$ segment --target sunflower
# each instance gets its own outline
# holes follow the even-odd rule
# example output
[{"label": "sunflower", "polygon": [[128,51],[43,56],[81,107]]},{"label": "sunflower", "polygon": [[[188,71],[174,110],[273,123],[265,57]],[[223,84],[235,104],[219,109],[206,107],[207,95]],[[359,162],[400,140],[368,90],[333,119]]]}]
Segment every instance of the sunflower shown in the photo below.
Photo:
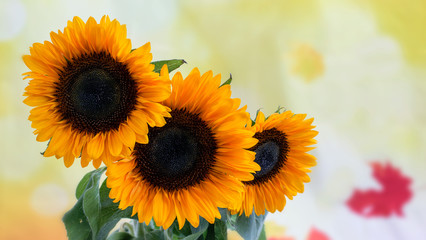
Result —
[{"label": "sunflower", "polygon": [[112,163],[107,169],[107,186],[111,188],[110,196],[116,202],[120,201],[119,208],[124,209],[133,205],[133,215],[137,213],[140,222],[150,223],[152,217],[158,226],[169,227],[176,218],[181,229],[187,219],[196,228],[199,224],[199,215],[211,223],[221,216],[217,207],[226,207],[230,204],[241,204],[241,198],[244,187],[242,181],[249,181],[253,179],[253,173],[261,169],[254,161],[254,152],[247,150],[256,144],[257,140],[252,137],[255,133],[244,128],[250,116],[246,111],[246,107],[238,109],[241,100],[230,98],[231,93],[229,84],[220,87],[220,75],[214,76],[211,71],[204,73],[201,77],[199,70],[194,68],[184,81],[181,73],[176,73],[172,80],[172,92],[170,97],[163,103],[171,109],[171,118],[166,119],[166,124],[162,127],[150,128],[148,136],[150,140],[148,144],[136,144],[132,157]]},{"label": "sunflower", "polygon": [[147,143],[148,126],[162,126],[166,123],[164,117],[169,117],[169,109],[160,103],[170,96],[170,79],[153,72],[154,65],[150,64],[152,57],[149,43],[132,51],[130,40],[126,38],[126,27],[115,20],[111,21],[108,16],[104,16],[98,24],[91,16],[86,23],[77,17],[70,21],[64,31],[50,32],[51,42],[35,43],[30,49],[30,54],[22,57],[31,72],[24,73],[25,79],[30,78],[29,84],[26,88],[24,103],[32,107],[29,118],[37,136],[37,141],[46,141],[50,140],[44,156],[64,157],[64,162],[67,167],[71,166],[76,158],[81,157],[81,164],[84,168],[92,159],[94,167],[98,168],[103,160],[107,164],[122,155],[129,156],[136,142]]},{"label": "sunflower", "polygon": [[282,211],[286,203],[286,197],[293,200],[293,196],[304,191],[304,183],[309,182],[310,179],[306,172],[310,172],[309,168],[316,165],[316,158],[306,152],[311,150],[315,147],[307,147],[317,142],[313,139],[319,132],[312,130],[315,126],[312,126],[313,118],[305,120],[306,114],[294,114],[290,111],[286,111],[280,114],[276,112],[266,119],[263,113],[259,111],[256,118],[254,126],[248,127],[254,133],[254,137],[260,141],[249,150],[256,151],[255,162],[259,164],[262,169],[254,174],[254,179],[249,181],[244,181],[245,191],[243,194],[243,202],[240,208],[235,209],[231,209],[232,214],[239,213],[240,215],[244,212],[246,216],[250,216],[253,211],[258,215],[265,214],[265,209],[270,212]]}]

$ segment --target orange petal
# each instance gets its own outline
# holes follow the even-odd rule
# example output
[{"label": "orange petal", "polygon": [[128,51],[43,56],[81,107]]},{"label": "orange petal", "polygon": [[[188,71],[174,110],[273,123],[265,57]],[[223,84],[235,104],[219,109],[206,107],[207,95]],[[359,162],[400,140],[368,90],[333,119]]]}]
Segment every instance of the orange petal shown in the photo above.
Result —
[{"label": "orange petal", "polygon": [[121,124],[120,127],[119,132],[119,136],[122,142],[127,146],[133,149],[135,144],[136,140],[135,132],[126,124]]},{"label": "orange petal", "polygon": [[64,157],[64,163],[67,168],[69,168],[73,163],[75,158],[70,150]]},{"label": "orange petal", "polygon": [[94,159],[95,159],[99,158],[104,150],[104,137],[105,137],[103,133],[99,133],[94,137],[93,137],[91,141],[87,144],[87,151],[90,157]]},{"label": "orange petal", "polygon": [[109,131],[108,136],[109,150],[113,156],[117,156],[121,153],[123,145],[118,135],[117,131],[114,130],[110,132]]}]

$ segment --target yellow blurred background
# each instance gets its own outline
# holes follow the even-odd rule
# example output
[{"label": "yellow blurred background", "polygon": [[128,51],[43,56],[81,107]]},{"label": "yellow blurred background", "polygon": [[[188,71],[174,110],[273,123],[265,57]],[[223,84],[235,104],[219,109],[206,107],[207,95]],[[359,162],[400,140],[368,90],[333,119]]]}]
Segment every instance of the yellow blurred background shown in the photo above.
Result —
[{"label": "yellow blurred background", "polygon": [[[75,15],[85,19],[93,15],[98,21],[104,13],[126,25],[134,48],[151,41],[154,60],[181,58],[189,62],[180,69],[185,75],[194,67],[199,67],[202,72],[212,69],[215,74],[220,73],[225,81],[232,72],[233,97],[240,97],[252,115],[260,108],[267,114],[274,112],[278,106],[313,117],[319,131],[317,149],[312,152],[318,159],[318,165],[311,173],[312,182],[305,186],[305,192],[288,202],[283,212],[268,215],[267,234],[270,239],[308,239],[308,233],[313,226],[335,239],[424,239],[426,219],[426,175],[426,28],[426,0],[272,0],[268,1],[248,0],[185,0],[181,1],[113,0],[72,1],[60,0],[0,0],[0,240],[47,240],[66,239],[66,232],[60,218],[76,203],[74,192],[80,178],[94,167],[81,168],[78,163],[67,169],[60,160],[40,156],[47,144],[36,142],[28,118],[30,108],[23,104],[23,91],[28,82],[23,80],[21,74],[28,71],[21,58],[33,43],[48,40],[50,31],[62,30]],[[390,162],[412,179],[413,198],[404,208],[404,217],[365,219],[350,212],[345,205],[354,188],[380,188],[371,176],[371,170],[368,163],[373,161]]]}]

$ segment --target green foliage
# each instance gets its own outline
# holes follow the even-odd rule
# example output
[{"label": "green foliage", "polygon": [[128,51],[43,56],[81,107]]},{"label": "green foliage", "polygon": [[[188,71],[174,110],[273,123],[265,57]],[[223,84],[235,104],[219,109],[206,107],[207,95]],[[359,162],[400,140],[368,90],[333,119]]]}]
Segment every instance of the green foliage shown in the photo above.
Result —
[{"label": "green foliage", "polygon": [[99,184],[102,172],[102,171],[95,174],[93,174],[89,181],[88,185],[85,191],[82,195],[83,195],[83,211],[87,218],[89,224],[92,231],[92,238],[96,240],[96,234],[99,230],[100,210],[101,207],[99,193]]},{"label": "green foliage", "polygon": [[[89,198],[93,198],[93,189],[99,187],[99,181],[101,176],[105,170],[105,168],[100,168],[85,175],[78,185],[76,193],[76,196],[79,196],[78,200],[75,206],[69,211],[64,215],[63,219],[67,232],[68,238],[75,240],[85,240],[94,239],[93,231],[92,227],[94,227],[97,233],[97,225],[93,219],[88,218],[85,212],[85,207],[88,212],[89,216],[91,216],[97,212],[99,212],[99,209],[96,205],[96,201],[100,199],[95,197],[92,202]],[[94,211],[87,209],[89,206],[96,206]],[[85,199],[86,191],[90,192]]]},{"label": "green foliage", "polygon": [[99,190],[99,194],[101,203],[100,219],[99,223],[100,229],[97,235],[99,239],[104,239],[115,225],[123,218],[131,218],[132,211],[132,207],[129,207],[124,210],[118,208],[119,203],[114,203],[112,199],[109,196],[110,189],[106,187],[106,182],[105,180]]},{"label": "green foliage", "polygon": [[84,214],[83,209],[83,198],[79,199],[74,207],[64,215],[63,219],[67,232],[68,239],[75,240],[88,240],[92,239],[91,230],[90,226],[86,217]]},{"label": "green foliage", "polygon": [[111,230],[121,218],[130,218],[131,216],[132,209],[130,208],[123,210],[118,209],[118,203],[113,203],[112,199],[109,198],[109,190],[106,186],[105,180],[101,187],[99,187],[100,179],[106,168],[100,168],[85,175],[78,185],[76,191],[77,203],[70,211],[66,213],[63,219],[67,232],[68,238],[72,240],[101,239],[105,239]]},{"label": "green foliage", "polygon": [[[157,227],[153,221],[148,225],[138,222],[137,216],[131,216],[132,211],[131,207],[122,210],[118,208],[119,204],[114,202],[109,197],[110,190],[106,185],[106,181],[100,184],[105,168],[100,168],[85,175],[77,186],[76,193],[78,200],[75,206],[64,215],[63,220],[67,231],[68,239],[73,240],[163,240],[175,240],[179,239],[188,240],[227,240],[227,229],[235,230],[245,239],[256,239],[267,240],[263,226],[265,216],[257,216],[253,213],[250,217],[231,215],[227,209],[219,209],[222,218],[217,220],[212,224],[200,217],[199,227],[195,228],[186,222],[181,230],[177,220],[166,230],[161,227]],[[123,223],[119,230],[111,232],[116,226],[121,219],[129,219],[130,222]]]},{"label": "green foliage", "polygon": [[226,222],[218,220],[216,220],[214,226],[214,239],[217,240],[226,240],[227,238],[227,227]]},{"label": "green foliage", "polygon": [[266,217],[267,213],[265,215],[261,215],[257,216],[254,211],[253,211],[251,215],[247,218],[243,213],[241,216],[237,216],[235,219],[235,224],[234,222],[235,230],[246,240],[256,240],[260,237],[263,230],[264,225],[264,221]]},{"label": "green foliage", "polygon": [[239,216],[238,214],[232,215],[231,216],[228,210],[228,215],[227,226],[228,228],[236,231],[246,240],[266,240],[266,234],[264,228],[264,221],[267,215],[267,211],[264,215],[257,216],[253,210],[252,214],[248,217],[243,214]]},{"label": "green foliage", "polygon": [[93,172],[89,172],[81,179],[77,187],[76,192],[75,194],[77,199],[79,199],[83,193],[87,186],[89,181],[91,178]]},{"label": "green foliage", "polygon": [[170,60],[166,60],[151,62],[155,67],[154,70],[154,72],[160,73],[162,67],[166,64],[168,68],[168,71],[171,72],[175,70],[185,63],[186,63],[186,61],[182,59],[172,59]]}]

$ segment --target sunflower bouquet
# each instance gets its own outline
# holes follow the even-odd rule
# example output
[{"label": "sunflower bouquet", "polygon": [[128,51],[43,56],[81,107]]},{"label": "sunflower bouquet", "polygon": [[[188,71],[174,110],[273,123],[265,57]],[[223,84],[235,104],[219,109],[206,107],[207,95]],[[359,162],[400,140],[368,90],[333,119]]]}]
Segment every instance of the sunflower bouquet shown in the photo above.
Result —
[{"label": "sunflower bouquet", "polygon": [[317,141],[313,139],[317,134],[312,123],[314,119],[306,119],[306,114],[294,114],[290,111],[279,111],[267,117],[259,110],[253,121],[239,99],[231,98],[231,78],[222,83],[220,75],[215,75],[210,71],[202,74],[196,67],[185,77],[179,71],[171,77],[169,73],[180,67],[186,61],[176,59],[153,62],[149,43],[134,49],[126,35],[126,26],[104,15],[98,24],[92,16],[85,22],[76,16],[62,31],[50,33],[51,41],[33,44],[28,55],[22,57],[30,72],[24,73],[24,79],[30,79],[24,94],[24,103],[32,107],[29,118],[38,141],[48,141],[47,149],[42,153],[46,157],[63,158],[65,166],[70,167],[77,158],[83,168],[91,162],[96,169],[83,177],[76,189],[77,204],[62,217],[69,239],[226,239],[228,230],[236,231],[245,239],[265,239],[264,220],[268,212],[282,211],[288,199],[304,191],[304,184],[310,180],[307,174],[316,163],[315,157],[307,153]]}]

